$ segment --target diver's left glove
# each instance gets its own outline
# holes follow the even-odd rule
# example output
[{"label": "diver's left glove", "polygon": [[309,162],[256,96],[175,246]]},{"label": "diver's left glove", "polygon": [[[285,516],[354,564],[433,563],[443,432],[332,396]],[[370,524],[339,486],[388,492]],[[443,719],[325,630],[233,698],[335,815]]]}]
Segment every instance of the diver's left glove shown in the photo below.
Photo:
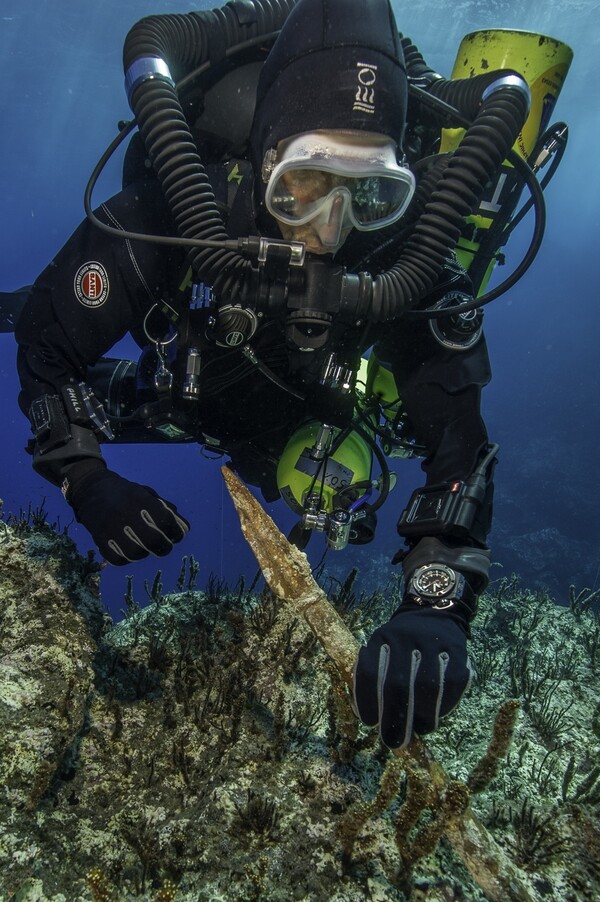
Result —
[{"label": "diver's left glove", "polygon": [[161,498],[152,488],[129,481],[107,468],[102,460],[90,459],[70,465],[64,472],[63,492],[67,501],[73,509],[77,519],[90,533],[100,552],[109,563],[120,565],[139,560],[151,554],[162,556],[167,555],[189,530],[190,524],[180,516],[175,506]]}]

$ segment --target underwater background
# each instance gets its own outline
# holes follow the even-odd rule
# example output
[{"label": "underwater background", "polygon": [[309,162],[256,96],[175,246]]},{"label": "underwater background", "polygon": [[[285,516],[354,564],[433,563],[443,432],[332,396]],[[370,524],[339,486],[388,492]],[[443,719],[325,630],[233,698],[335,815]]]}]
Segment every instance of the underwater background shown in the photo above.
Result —
[{"label": "underwater background", "polygon": [[[282,603],[253,581],[257,568],[215,461],[204,460],[197,446],[107,446],[108,464],[128,478],[147,483],[173,502],[192,523],[192,531],[169,557],[100,570],[87,553],[94,546],[56,490],[34,473],[25,452],[30,427],[18,409],[14,336],[0,333],[0,498],[4,503],[0,525],[0,902],[494,902],[596,902],[600,897],[600,498],[596,462],[600,433],[598,393],[600,181],[596,159],[600,136],[597,72],[600,36],[597,0],[511,2],[487,0],[393,2],[400,30],[413,39],[430,65],[449,76],[462,35],[487,27],[530,29],[569,43],[576,55],[552,119],[569,122],[571,142],[546,195],[549,225],[539,258],[513,290],[486,308],[486,332],[495,377],[483,396],[490,438],[501,445],[496,487],[492,582],[481,600],[469,650],[477,676],[465,698],[435,733],[396,757],[356,720],[349,706],[348,673],[324,640],[327,605],[333,604],[349,658],[399,603],[402,586],[388,561],[400,545],[394,523],[414,487],[422,482],[418,460],[395,463],[398,483],[381,514],[377,538],[369,547],[329,553],[316,597],[306,576],[314,626],[309,630],[297,606]],[[99,157],[129,113],[122,84],[121,47],[128,28],[145,14],[212,8],[213,3],[178,0],[0,0],[2,230],[0,244],[0,292],[31,283],[83,217],[83,189]],[[531,237],[527,220],[514,235],[492,286],[518,263]],[[119,189],[121,161],[116,157],[97,188],[96,203]],[[295,520],[282,502],[267,507],[285,533]],[[308,547],[313,566],[323,555],[323,540],[315,536]],[[123,340],[119,352],[136,356],[136,346]],[[261,531],[259,541],[273,562],[272,548]],[[41,509],[58,530],[42,525]]]},{"label": "underwater background", "polygon": [[[399,29],[414,40],[431,66],[448,77],[463,35],[478,28],[501,27],[533,30],[561,40],[573,47],[575,57],[551,121],[566,120],[571,136],[563,161],[546,192],[548,222],[544,244],[533,266],[512,290],[486,308],[485,324],[494,377],[484,393],[484,413],[491,440],[500,443],[494,528],[491,539],[494,580],[517,572],[528,587],[545,587],[558,604],[567,604],[569,586],[596,588],[600,585],[600,497],[596,460],[600,436],[598,354],[600,336],[599,289],[600,180],[597,159],[600,142],[600,110],[597,87],[600,45],[599,4],[593,0],[521,3],[516,0],[422,0],[417,4],[392,0]],[[83,217],[83,192],[92,168],[116,132],[117,122],[130,116],[123,87],[121,56],[123,40],[131,25],[146,14],[212,8],[213,3],[158,0],[0,0],[0,58],[2,62],[0,192],[3,224],[0,245],[0,290],[9,291],[32,282]],[[175,587],[183,554],[200,562],[198,585],[206,585],[211,573],[233,585],[243,573],[249,580],[257,570],[220,477],[218,462],[203,459],[198,446],[119,446],[105,449],[109,465],[124,476],[153,486],[192,522],[192,531],[168,558],[145,561],[123,568],[106,567],[101,574],[101,597],[115,619],[120,619],[128,574],[132,576],[136,600],[143,606],[148,600],[143,588],[160,568],[165,591]],[[83,554],[94,546],[88,534],[75,523],[60,494],[32,471],[25,449],[30,427],[18,409],[14,337],[1,334],[0,383],[2,401],[0,493],[6,513],[45,506],[49,521],[66,526]],[[327,566],[341,574],[357,564],[361,588],[372,589],[389,578],[391,557],[400,545],[394,523],[414,487],[422,482],[418,461],[397,461],[393,467],[399,480],[381,515],[376,540],[364,549],[328,553]],[[506,251],[507,265],[494,274],[492,288],[518,263],[530,239],[530,217],[516,230]],[[95,204],[119,189],[120,157],[112,161],[95,194]],[[293,516],[280,501],[268,510],[286,532],[294,522]],[[312,539],[308,554],[315,563],[323,554],[324,542],[318,535]],[[137,356],[134,344],[121,343],[122,356]]]}]

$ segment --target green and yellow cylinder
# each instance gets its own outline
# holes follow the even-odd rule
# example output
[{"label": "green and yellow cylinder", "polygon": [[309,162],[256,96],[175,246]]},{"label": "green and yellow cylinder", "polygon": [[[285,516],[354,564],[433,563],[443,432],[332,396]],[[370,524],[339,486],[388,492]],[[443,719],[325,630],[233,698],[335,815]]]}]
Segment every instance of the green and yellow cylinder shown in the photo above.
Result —
[{"label": "green and yellow cylinder", "polygon": [[311,453],[321,427],[316,421],[309,421],[298,429],[290,438],[279,460],[277,471],[277,482],[281,496],[295,513],[302,513],[305,500],[309,492],[322,495],[321,508],[329,513],[334,509],[334,499],[338,492],[347,489],[351,486],[370,479],[372,466],[372,452],[368,444],[354,431],[330,454],[323,460],[315,459]]},{"label": "green and yellow cylinder", "polygon": [[[531,32],[507,29],[486,29],[468,34],[462,39],[451,75],[452,79],[470,78],[493,70],[512,69],[522,75],[531,90],[531,108],[527,119],[512,149],[528,161],[536,146],[540,136],[546,129],[571,64],[573,52],[568,45],[551,37]],[[468,270],[478,253],[482,237],[481,230],[487,231],[491,228],[507,196],[512,204],[511,214],[518,199],[514,192],[514,168],[506,161],[499,179],[482,201],[478,213],[467,218],[465,232],[456,250],[461,264]],[[442,133],[440,153],[451,152],[457,148],[465,133],[463,129],[443,129]],[[484,291],[495,262],[492,255],[486,274],[479,287],[480,294]]]}]

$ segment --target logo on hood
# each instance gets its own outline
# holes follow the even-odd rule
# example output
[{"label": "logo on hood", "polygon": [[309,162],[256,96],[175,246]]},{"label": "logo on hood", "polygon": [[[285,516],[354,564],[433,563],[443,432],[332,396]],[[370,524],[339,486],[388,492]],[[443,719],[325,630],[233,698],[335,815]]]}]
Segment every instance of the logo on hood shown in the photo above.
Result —
[{"label": "logo on hood", "polygon": [[377,77],[377,66],[372,64],[357,62],[357,88],[355,96],[355,102],[352,109],[370,114],[375,114],[375,85]]}]

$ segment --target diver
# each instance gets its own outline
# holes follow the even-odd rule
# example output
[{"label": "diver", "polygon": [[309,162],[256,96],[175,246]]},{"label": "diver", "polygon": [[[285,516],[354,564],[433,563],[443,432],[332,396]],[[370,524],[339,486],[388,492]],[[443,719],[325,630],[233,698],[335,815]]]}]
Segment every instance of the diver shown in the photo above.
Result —
[{"label": "diver", "polygon": [[[388,623],[377,629],[359,655],[355,677],[355,712],[393,748],[435,729],[439,719],[457,705],[470,680],[466,642],[479,595],[488,582],[493,470],[497,446],[489,443],[480,412],[480,392],[491,377],[480,312],[470,278],[454,252],[465,222],[502,166],[529,113],[529,86],[517,71],[501,70],[454,82],[432,71],[410,39],[399,34],[389,0],[232,0],[219,10],[144,18],[129,31],[124,48],[126,87],[139,132],[130,140],[121,192],[92,211],[36,281],[17,323],[20,406],[31,422],[33,467],[61,491],[108,563],[123,565],[151,554],[166,556],[190,528],[184,516],[151,488],[125,479],[105,466],[101,445],[112,442],[193,442],[229,457],[231,466],[270,501],[282,496],[302,517],[294,540],[303,545],[313,530],[324,532],[332,549],[372,539],[377,509],[391,487],[381,446],[396,456],[421,455],[427,483],[413,493],[398,522],[405,587],[403,603]],[[454,153],[438,154],[440,129],[454,110],[467,134]],[[107,357],[111,347],[129,331],[142,349],[138,362]],[[378,481],[370,472],[373,455],[384,473]]]}]

